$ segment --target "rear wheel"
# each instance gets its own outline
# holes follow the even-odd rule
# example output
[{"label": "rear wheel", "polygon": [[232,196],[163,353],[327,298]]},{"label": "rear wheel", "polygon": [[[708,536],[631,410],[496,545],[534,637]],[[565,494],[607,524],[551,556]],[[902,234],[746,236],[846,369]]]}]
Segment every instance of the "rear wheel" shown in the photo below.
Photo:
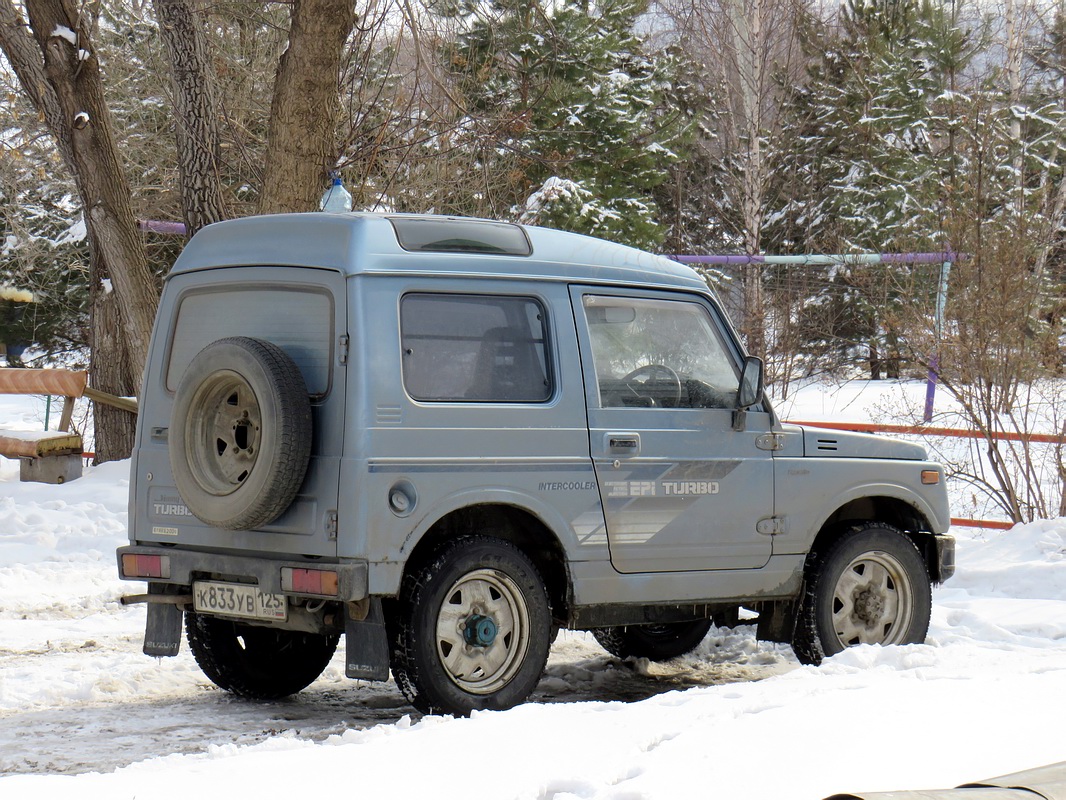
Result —
[{"label": "rear wheel", "polygon": [[619,658],[635,657],[649,659],[653,661],[667,661],[689,653],[699,645],[708,633],[712,623],[709,619],[691,621],[633,626],[624,626],[596,629],[592,632],[597,641],[605,650]]},{"label": "rear wheel", "polygon": [[207,677],[221,689],[252,699],[277,699],[297,693],[314,681],[327,666],[338,644],[339,636],[316,634],[249,625],[193,612],[186,612],[186,633],[190,648],[198,664]]},{"label": "rear wheel", "polygon": [[483,536],[466,536],[446,542],[424,566],[409,573],[389,621],[392,648],[392,669],[398,685],[412,704],[422,712],[466,715],[476,709],[507,709],[524,701],[534,689],[543,671],[550,643],[552,622],[547,595],[539,572],[526,555],[510,543]]},{"label": "rear wheel", "polygon": [[824,553],[813,553],[808,562],[805,590],[793,639],[793,647],[801,663],[816,664],[850,646],[865,644],[885,645],[919,643],[926,637],[931,611],[931,581],[924,562],[914,543],[899,530],[885,524],[869,523],[855,528],[830,544]]}]

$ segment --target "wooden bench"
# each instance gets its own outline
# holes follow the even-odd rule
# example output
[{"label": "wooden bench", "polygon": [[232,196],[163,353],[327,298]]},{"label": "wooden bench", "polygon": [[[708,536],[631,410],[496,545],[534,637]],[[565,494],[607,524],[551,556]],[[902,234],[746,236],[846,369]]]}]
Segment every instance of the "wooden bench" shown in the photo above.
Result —
[{"label": "wooden bench", "polygon": [[65,397],[58,431],[25,432],[19,431],[0,431],[0,456],[20,460],[20,480],[59,484],[81,477],[82,471],[83,440],[80,434],[69,432],[76,398],[84,397],[117,406],[133,413],[137,412],[136,401],[89,388],[87,372],[55,369],[0,368],[0,394],[59,396]]}]

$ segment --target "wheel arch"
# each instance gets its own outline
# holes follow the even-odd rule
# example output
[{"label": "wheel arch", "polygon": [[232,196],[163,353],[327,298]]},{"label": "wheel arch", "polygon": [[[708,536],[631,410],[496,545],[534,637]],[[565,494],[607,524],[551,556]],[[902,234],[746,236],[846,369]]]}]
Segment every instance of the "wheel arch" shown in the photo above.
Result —
[{"label": "wheel arch", "polygon": [[865,523],[883,523],[897,529],[913,542],[921,554],[927,570],[932,580],[938,580],[938,565],[932,518],[913,503],[897,496],[883,494],[857,496],[840,505],[823,523],[816,534],[809,550],[808,561],[812,556],[825,551],[831,544],[847,535],[856,526]]},{"label": "wheel arch", "polygon": [[568,618],[572,600],[571,576],[563,545],[547,523],[528,509],[502,502],[481,502],[460,507],[443,514],[424,533],[410,551],[403,569],[403,577],[426,563],[442,543],[463,534],[475,532],[511,543],[532,560],[545,583],[553,617],[557,622],[564,623]]}]

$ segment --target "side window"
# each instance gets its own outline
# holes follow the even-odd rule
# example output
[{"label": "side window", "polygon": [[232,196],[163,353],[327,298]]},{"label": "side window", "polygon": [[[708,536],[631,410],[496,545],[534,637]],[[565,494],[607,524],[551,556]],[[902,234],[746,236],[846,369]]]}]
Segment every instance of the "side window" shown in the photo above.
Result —
[{"label": "side window", "polygon": [[601,407],[724,408],[734,408],[739,382],[737,366],[705,307],[695,302],[588,295],[582,300],[591,343]]},{"label": "side window", "polygon": [[551,395],[548,364],[544,310],[537,301],[527,297],[433,294],[409,294],[402,298],[400,312],[404,385],[409,395],[419,401],[482,402],[545,402]]}]

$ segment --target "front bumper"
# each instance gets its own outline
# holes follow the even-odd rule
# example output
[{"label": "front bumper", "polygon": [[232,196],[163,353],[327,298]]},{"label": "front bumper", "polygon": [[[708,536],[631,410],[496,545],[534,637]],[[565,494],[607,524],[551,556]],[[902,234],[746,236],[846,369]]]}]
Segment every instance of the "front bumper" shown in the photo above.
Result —
[{"label": "front bumper", "polygon": [[939,584],[945,582],[954,575],[956,566],[955,557],[956,547],[955,538],[948,534],[934,534],[936,562],[933,566],[937,572],[932,576],[934,583]]},{"label": "front bumper", "polygon": [[[254,582],[263,593],[299,595],[303,593],[284,590],[282,584],[282,569],[288,569],[336,571],[338,578],[338,593],[335,599],[345,602],[362,600],[368,596],[368,564],[364,561],[328,562],[322,559],[308,560],[282,560],[265,557],[239,556],[156,546],[129,545],[117,549],[117,557],[119,577],[125,580],[150,581],[154,584],[163,584],[179,586],[191,586],[195,579],[214,578],[242,582]],[[123,555],[155,556],[165,560],[166,568],[164,575],[150,577],[123,574]]]}]

